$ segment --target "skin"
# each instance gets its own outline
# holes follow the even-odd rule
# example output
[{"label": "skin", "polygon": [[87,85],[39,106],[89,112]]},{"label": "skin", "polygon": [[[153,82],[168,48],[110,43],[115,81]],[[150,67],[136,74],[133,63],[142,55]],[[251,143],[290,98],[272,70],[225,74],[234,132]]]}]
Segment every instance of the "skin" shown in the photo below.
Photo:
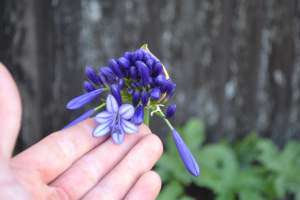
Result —
[{"label": "skin", "polygon": [[92,132],[97,125],[93,119],[89,119],[67,129],[53,133],[45,138],[41,141],[23,152],[12,158],[12,153],[20,127],[21,121],[21,102],[19,92],[13,79],[5,67],[0,62],[0,199],[22,200],[35,199],[40,200],[45,199],[49,199],[53,200],[58,199],[68,200],[79,199],[89,200],[94,199],[113,200],[118,199],[133,200],[137,199],[142,200],[152,200],[156,198],[161,188],[161,180],[157,173],[150,170],[162,154],[163,149],[161,141],[156,135],[152,134],[149,128],[143,124],[139,127],[139,132],[135,134],[131,135],[126,134],[124,141],[121,145],[116,145],[108,135],[97,138],[92,136]]}]

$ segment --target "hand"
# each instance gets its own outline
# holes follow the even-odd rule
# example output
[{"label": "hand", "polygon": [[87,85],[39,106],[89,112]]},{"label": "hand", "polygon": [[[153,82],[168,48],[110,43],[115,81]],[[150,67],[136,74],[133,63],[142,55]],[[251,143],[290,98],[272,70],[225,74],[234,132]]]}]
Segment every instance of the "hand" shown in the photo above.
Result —
[{"label": "hand", "polygon": [[124,141],[121,145],[116,145],[108,135],[98,138],[92,136],[92,132],[97,125],[93,119],[89,119],[67,129],[53,133],[35,145],[16,156],[11,158],[14,144],[20,127],[21,115],[21,103],[17,88],[11,76],[5,67],[0,62],[0,199],[20,199],[24,200],[31,199],[103,199],[107,200],[124,199],[151,199],[155,199],[160,190],[161,184],[160,177],[154,172],[150,170],[162,154],[162,144],[159,138],[150,132],[148,127],[144,125],[139,126],[139,133],[131,135],[126,134]]}]

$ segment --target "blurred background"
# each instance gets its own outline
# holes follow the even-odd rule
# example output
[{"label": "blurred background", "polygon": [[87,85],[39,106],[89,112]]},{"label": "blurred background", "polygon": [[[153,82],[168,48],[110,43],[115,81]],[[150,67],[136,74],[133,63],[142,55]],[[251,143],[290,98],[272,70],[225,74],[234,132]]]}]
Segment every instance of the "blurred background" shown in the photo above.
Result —
[{"label": "blurred background", "polygon": [[[182,161],[178,160],[178,170],[167,166],[166,154],[173,152],[171,145],[168,141],[168,127],[157,117],[151,118],[150,129],[161,138],[165,145],[165,153],[156,168],[161,175],[164,185],[160,199],[222,199],[226,200],[237,199],[300,199],[300,152],[299,148],[300,128],[300,2],[296,0],[185,0],[136,0],[132,1],[90,0],[0,0],[0,61],[4,63],[16,80],[21,94],[23,106],[23,115],[22,126],[15,151],[17,153],[29,147],[51,133],[60,129],[80,115],[92,108],[93,104],[76,111],[65,110],[69,100],[84,93],[83,82],[88,79],[85,74],[85,65],[99,72],[99,67],[108,66],[109,59],[121,57],[125,51],[134,51],[146,43],[152,53],[160,59],[167,69],[173,82],[177,84],[176,91],[168,104],[177,104],[177,115],[170,121],[181,130],[183,135],[191,135],[187,142],[196,156],[202,172],[196,180],[188,174],[180,174]],[[181,191],[173,197],[174,191]],[[236,180],[244,180],[242,184]]]}]

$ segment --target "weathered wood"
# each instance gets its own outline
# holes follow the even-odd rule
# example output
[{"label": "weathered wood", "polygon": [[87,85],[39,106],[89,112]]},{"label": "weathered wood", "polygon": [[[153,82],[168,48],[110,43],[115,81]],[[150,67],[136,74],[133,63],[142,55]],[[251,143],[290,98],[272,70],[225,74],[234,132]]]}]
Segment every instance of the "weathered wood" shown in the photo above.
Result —
[{"label": "weathered wood", "polygon": [[[91,108],[91,105],[77,111],[69,111],[64,108],[68,101],[84,92],[82,84],[86,78],[84,71],[86,65],[98,71],[101,66],[108,66],[109,59],[120,57],[126,51],[132,51],[147,43],[151,51],[160,58],[166,67],[172,79],[177,85],[177,90],[169,104],[177,103],[178,113],[171,123],[181,126],[190,116],[197,116],[205,120],[210,141],[215,141],[227,136],[232,140],[242,137],[253,129],[259,130],[262,136],[271,137],[281,146],[292,138],[300,139],[300,101],[299,79],[300,73],[300,44],[299,37],[300,25],[298,0],[283,1],[277,0],[212,0],[199,0],[181,1],[177,0],[151,1],[143,0],[127,1],[69,0],[61,1],[57,0],[47,1],[38,0],[14,1],[5,0],[1,2],[1,36],[0,58],[16,77],[22,96],[24,111],[22,134],[24,149],[52,132],[58,130],[85,111]],[[150,128],[164,139],[168,131],[167,126],[158,118],[152,118]],[[7,26],[11,28],[9,33]]]}]

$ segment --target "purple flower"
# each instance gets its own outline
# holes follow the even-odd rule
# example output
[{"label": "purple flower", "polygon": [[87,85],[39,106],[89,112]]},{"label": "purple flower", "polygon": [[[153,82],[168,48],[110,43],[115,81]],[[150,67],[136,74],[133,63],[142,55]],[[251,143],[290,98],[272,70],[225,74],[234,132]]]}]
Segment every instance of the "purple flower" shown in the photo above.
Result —
[{"label": "purple flower", "polygon": [[116,60],[115,59],[111,59],[109,63],[109,65],[111,69],[117,77],[122,78],[124,77],[123,73]]},{"label": "purple flower", "polygon": [[71,110],[75,110],[80,108],[82,107],[100,95],[103,91],[103,89],[98,89],[93,91],[80,96],[73,99],[67,104],[67,109]]},{"label": "purple flower", "polygon": [[105,75],[101,72],[99,73],[98,74],[99,78],[103,84],[104,86],[108,88],[109,87],[109,83]]},{"label": "purple flower", "polygon": [[131,89],[136,89],[137,85],[136,87],[136,84],[132,83],[130,86]]},{"label": "purple flower", "polygon": [[176,105],[177,104],[172,104],[174,105],[169,106],[166,113],[165,118],[167,119],[171,119],[175,114],[177,110]]},{"label": "purple flower", "polygon": [[101,83],[95,72],[90,68],[88,67],[86,67],[86,73],[90,80],[95,84],[99,86],[101,86]]},{"label": "purple flower", "polygon": [[129,69],[129,75],[133,82],[136,82],[138,79],[137,72],[137,68],[135,66],[131,66]]},{"label": "purple flower", "polygon": [[90,117],[94,114],[96,110],[95,109],[91,109],[93,110],[90,110],[79,117],[69,124],[60,130],[63,130],[77,124],[82,121]]},{"label": "purple flower", "polygon": [[132,98],[132,104],[134,107],[138,107],[137,106],[140,100],[140,91],[138,90],[134,92],[133,91]]},{"label": "purple flower", "polygon": [[136,64],[137,67],[141,78],[143,84],[141,85],[144,87],[148,86],[150,84],[150,80],[149,69],[145,63],[141,61],[137,61]]},{"label": "purple flower", "polygon": [[133,93],[133,89],[131,88],[129,88],[125,91],[127,91],[127,93],[132,94]]},{"label": "purple flower", "polygon": [[147,59],[146,62],[145,62],[149,69],[149,75],[152,76],[153,75],[153,71],[154,61],[153,59]]},{"label": "purple flower", "polygon": [[150,79],[150,85],[151,87],[155,87],[156,85],[153,78],[151,76]]},{"label": "purple flower", "polygon": [[141,50],[136,50],[132,55],[132,60],[133,62],[140,61],[143,59],[143,54]]},{"label": "purple flower", "polygon": [[198,165],[195,159],[186,145],[178,133],[174,128],[171,132],[172,132],[172,136],[179,152],[182,159],[188,171],[193,175],[197,177],[199,176],[200,172],[199,166]]},{"label": "purple flower", "polygon": [[156,84],[161,86],[164,85],[165,81],[166,83],[166,77],[162,74],[160,74],[155,78],[155,82]]},{"label": "purple flower", "polygon": [[160,75],[163,69],[161,62],[157,62],[153,67],[153,76],[155,77],[159,75],[159,73]]},{"label": "purple flower", "polygon": [[118,87],[121,88],[119,89],[123,91],[125,88],[125,81],[124,80],[120,78],[119,80],[118,78]]},{"label": "purple flower", "polygon": [[127,69],[131,66],[131,62],[126,58],[124,57],[122,57],[118,59],[118,61],[120,65],[123,69]]},{"label": "purple flower", "polygon": [[136,125],[138,126],[141,125],[144,119],[144,109],[143,105],[139,105],[136,109],[136,110],[133,117],[132,118],[132,122]]},{"label": "purple flower", "polygon": [[117,77],[114,73],[111,68],[105,67],[101,67],[103,68],[100,68],[102,72],[106,77],[111,79],[116,80]]},{"label": "purple flower", "polygon": [[123,56],[124,57],[130,61],[132,61],[132,53],[128,52],[125,52]]},{"label": "purple flower", "polygon": [[171,79],[169,79],[166,81],[165,82],[161,88],[161,92],[162,94],[168,92],[166,91],[170,91],[174,89],[176,85],[177,84],[172,83]]},{"label": "purple flower", "polygon": [[148,101],[149,99],[147,91],[143,90],[142,95],[141,93],[141,98],[143,106],[146,107],[147,107]]},{"label": "purple flower", "polygon": [[116,144],[120,144],[123,142],[125,135],[124,133],[131,134],[137,133],[138,129],[135,125],[128,121],[126,120],[129,120],[133,117],[134,113],[134,109],[132,105],[128,104],[123,104],[120,108],[116,100],[113,96],[109,94],[106,101],[106,107],[107,111],[104,111],[100,113],[95,116],[95,122],[101,124],[97,126],[93,133],[93,136],[98,137],[104,136],[110,132],[111,132],[111,136],[113,140]]},{"label": "purple flower", "polygon": [[157,101],[161,96],[160,88],[157,86],[158,87],[154,87],[150,95],[153,100]]},{"label": "purple flower", "polygon": [[167,101],[171,98],[175,91],[175,88],[170,91],[168,91],[165,98]]},{"label": "purple flower", "polygon": [[95,88],[89,81],[85,81],[84,83],[84,87],[87,92],[90,92],[95,90]]},{"label": "purple flower", "polygon": [[121,95],[119,87],[117,85],[113,84],[113,86],[112,84],[110,88],[111,92],[111,93],[117,101],[119,106],[121,106],[123,104]]}]

